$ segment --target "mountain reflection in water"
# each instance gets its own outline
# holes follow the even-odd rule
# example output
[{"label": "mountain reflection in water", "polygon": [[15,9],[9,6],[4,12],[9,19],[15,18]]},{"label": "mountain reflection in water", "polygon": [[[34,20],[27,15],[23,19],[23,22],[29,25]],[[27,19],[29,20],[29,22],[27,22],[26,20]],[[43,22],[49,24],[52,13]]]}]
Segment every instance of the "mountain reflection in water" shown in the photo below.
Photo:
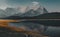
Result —
[{"label": "mountain reflection in water", "polygon": [[12,22],[14,23],[9,23],[9,26],[14,26],[18,28],[23,28],[24,30],[31,31],[32,30],[37,31],[41,31],[43,28],[43,26],[37,23],[27,22],[22,22],[16,23]]}]

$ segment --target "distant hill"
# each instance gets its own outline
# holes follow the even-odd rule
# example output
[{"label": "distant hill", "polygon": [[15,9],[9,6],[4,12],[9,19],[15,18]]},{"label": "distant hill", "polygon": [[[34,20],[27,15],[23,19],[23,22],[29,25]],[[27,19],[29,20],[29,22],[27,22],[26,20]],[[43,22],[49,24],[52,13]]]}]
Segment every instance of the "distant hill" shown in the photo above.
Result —
[{"label": "distant hill", "polygon": [[48,13],[40,15],[34,17],[35,19],[35,17],[39,19],[39,18],[44,19],[60,19],[60,12],[51,12],[53,13]]}]

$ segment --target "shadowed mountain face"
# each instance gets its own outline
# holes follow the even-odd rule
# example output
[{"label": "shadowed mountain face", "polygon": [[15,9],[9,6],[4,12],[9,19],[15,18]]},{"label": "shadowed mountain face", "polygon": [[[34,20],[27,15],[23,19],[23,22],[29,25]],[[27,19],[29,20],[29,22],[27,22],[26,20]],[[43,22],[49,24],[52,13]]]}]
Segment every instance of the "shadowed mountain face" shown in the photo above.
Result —
[{"label": "shadowed mountain face", "polygon": [[9,16],[11,16],[19,13],[22,14],[18,9],[14,8],[6,8],[5,10],[7,18]]},{"label": "shadowed mountain face", "polygon": [[43,12],[40,7],[36,10],[34,10],[32,9],[21,15],[21,17],[32,17],[36,16],[47,13],[49,12],[44,8],[43,7]]},{"label": "shadowed mountain face", "polygon": [[0,9],[0,18],[5,17],[6,17],[6,12],[4,10]]},{"label": "shadowed mountain face", "polygon": [[21,17],[32,17],[37,16],[41,14],[48,13],[48,12],[44,7],[42,12],[42,9],[40,7],[36,10],[34,10],[32,9],[28,11],[21,15]]},{"label": "shadowed mountain face", "polygon": [[40,14],[40,12],[37,12],[32,9],[27,12],[21,15],[21,17],[32,17]]},{"label": "shadowed mountain face", "polygon": [[1,9],[0,10],[0,18],[3,18],[14,15],[19,13],[22,14],[18,9],[14,8],[6,8],[5,10]]}]

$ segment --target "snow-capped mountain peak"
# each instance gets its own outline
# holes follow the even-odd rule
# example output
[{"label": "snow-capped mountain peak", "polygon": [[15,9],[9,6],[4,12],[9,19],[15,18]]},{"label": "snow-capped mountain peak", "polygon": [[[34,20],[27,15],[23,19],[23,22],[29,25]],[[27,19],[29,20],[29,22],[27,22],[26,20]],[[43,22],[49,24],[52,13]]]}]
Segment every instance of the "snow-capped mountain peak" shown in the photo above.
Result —
[{"label": "snow-capped mountain peak", "polygon": [[33,2],[29,5],[28,5],[26,9],[27,11],[31,9],[36,10],[40,7],[40,3],[38,2]]},{"label": "snow-capped mountain peak", "polygon": [[41,14],[48,13],[48,12],[45,8],[41,6],[39,2],[32,2],[31,5],[27,6],[26,10],[24,14],[21,16],[26,17],[37,16]]}]

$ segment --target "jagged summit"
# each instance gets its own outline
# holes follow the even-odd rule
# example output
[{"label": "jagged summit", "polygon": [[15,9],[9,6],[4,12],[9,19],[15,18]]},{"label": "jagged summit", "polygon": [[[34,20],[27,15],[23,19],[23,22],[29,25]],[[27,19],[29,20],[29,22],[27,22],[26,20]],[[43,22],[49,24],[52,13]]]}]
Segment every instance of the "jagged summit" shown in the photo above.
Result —
[{"label": "jagged summit", "polygon": [[0,18],[4,18],[7,17],[18,14],[19,12],[20,14],[18,15],[22,14],[19,10],[15,8],[11,8],[7,7],[5,10],[1,9],[0,10]]},{"label": "jagged summit", "polygon": [[48,12],[45,8],[40,5],[40,3],[36,2],[32,2],[32,4],[28,6],[27,7],[25,13],[22,15],[20,16],[24,17],[28,17],[37,16],[41,14],[48,13]]},{"label": "jagged summit", "polygon": [[5,17],[6,16],[6,12],[4,10],[0,9],[0,18]]},{"label": "jagged summit", "polygon": [[22,13],[20,12],[15,8],[6,8],[5,12],[6,11],[7,12],[7,16],[10,16],[18,13]]},{"label": "jagged summit", "polygon": [[37,16],[41,14],[48,13],[48,12],[45,8],[41,6],[39,2],[33,2],[29,5],[28,5],[26,9],[24,14],[21,15],[21,17],[28,17]]}]

